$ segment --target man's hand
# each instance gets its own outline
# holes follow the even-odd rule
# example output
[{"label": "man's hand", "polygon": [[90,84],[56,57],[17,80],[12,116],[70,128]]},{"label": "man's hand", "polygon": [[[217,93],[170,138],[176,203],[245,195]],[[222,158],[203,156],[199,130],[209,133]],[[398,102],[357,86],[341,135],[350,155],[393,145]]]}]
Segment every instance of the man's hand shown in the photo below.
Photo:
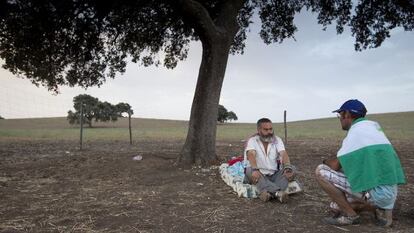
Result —
[{"label": "man's hand", "polygon": [[252,184],[257,184],[257,183],[261,177],[262,175],[259,170],[254,170],[252,173]]},{"label": "man's hand", "polygon": [[286,168],[285,170],[284,168],[283,174],[287,179],[289,182],[293,180],[294,178],[294,173],[292,169],[290,168]]}]

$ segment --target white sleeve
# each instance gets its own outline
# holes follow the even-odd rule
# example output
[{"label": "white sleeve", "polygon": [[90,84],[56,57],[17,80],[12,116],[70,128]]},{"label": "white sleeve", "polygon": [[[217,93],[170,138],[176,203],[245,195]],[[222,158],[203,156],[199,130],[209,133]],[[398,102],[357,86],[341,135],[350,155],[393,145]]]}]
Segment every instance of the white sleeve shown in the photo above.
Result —
[{"label": "white sleeve", "polygon": [[245,152],[249,151],[250,150],[256,150],[255,144],[256,146],[255,137],[251,137],[251,139],[250,137],[245,148]]},{"label": "white sleeve", "polygon": [[280,137],[276,137],[277,141],[276,147],[277,151],[278,152],[285,151],[285,147],[283,142],[281,138]]}]

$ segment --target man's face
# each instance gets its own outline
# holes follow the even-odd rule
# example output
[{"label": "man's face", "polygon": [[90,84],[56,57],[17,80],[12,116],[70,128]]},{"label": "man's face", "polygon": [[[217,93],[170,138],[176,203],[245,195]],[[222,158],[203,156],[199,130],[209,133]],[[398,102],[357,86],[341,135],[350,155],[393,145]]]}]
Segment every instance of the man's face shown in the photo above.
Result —
[{"label": "man's face", "polygon": [[271,142],[272,138],[273,138],[273,132],[272,123],[266,122],[268,123],[261,123],[259,127],[258,128],[258,133],[260,137],[260,139],[264,142]]},{"label": "man's face", "polygon": [[338,117],[340,121],[342,129],[347,131],[348,130],[349,130],[352,124],[353,119],[352,118],[350,113],[346,111],[341,111],[343,112],[338,113]]}]

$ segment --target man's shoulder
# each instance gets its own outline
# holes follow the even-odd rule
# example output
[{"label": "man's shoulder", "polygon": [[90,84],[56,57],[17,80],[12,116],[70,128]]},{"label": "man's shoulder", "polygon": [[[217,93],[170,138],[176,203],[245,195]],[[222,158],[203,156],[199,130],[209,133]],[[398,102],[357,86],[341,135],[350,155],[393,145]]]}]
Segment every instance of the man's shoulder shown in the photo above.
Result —
[{"label": "man's shoulder", "polygon": [[369,120],[362,120],[364,121],[360,121],[355,124],[350,128],[349,132],[354,135],[374,133],[377,132],[383,132],[383,130],[379,123],[375,121]]},{"label": "man's shoulder", "polygon": [[275,136],[275,141],[278,142],[282,142],[282,140],[279,136],[275,135],[274,138]]},{"label": "man's shoulder", "polygon": [[257,134],[254,134],[248,137],[246,141],[248,142],[251,141],[256,141],[259,137],[260,136],[256,133]]},{"label": "man's shoulder", "polygon": [[260,137],[256,134],[254,134],[247,138],[245,146],[246,149],[252,149],[258,145],[257,140]]}]

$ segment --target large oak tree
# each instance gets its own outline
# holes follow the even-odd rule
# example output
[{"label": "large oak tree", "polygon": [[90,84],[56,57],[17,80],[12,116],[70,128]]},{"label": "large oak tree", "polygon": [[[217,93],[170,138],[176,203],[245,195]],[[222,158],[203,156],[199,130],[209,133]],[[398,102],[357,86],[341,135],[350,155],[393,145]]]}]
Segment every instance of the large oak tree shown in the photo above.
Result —
[{"label": "large oak tree", "polygon": [[50,90],[57,91],[60,85],[78,86],[87,87],[102,84],[105,80],[125,71],[126,64],[130,60],[145,66],[162,64],[168,68],[175,68],[177,62],[186,58],[190,42],[200,40],[202,45],[202,60],[199,71],[197,84],[192,106],[188,134],[178,162],[185,164],[210,164],[216,160],[215,146],[217,113],[220,94],[229,54],[242,53],[245,46],[246,36],[253,14],[257,13],[261,22],[260,36],[265,43],[281,42],[285,39],[293,37],[296,29],[293,19],[303,8],[318,14],[317,21],[325,27],[330,24],[335,24],[338,33],[342,33],[345,27],[349,26],[352,34],[355,38],[355,50],[378,47],[389,36],[392,29],[401,27],[410,32],[414,26],[414,0],[366,0],[362,1],[340,0],[174,0],[139,0],[111,1],[87,0],[0,0],[0,56],[4,61],[3,67],[18,75],[26,77],[35,84],[47,86]]}]

